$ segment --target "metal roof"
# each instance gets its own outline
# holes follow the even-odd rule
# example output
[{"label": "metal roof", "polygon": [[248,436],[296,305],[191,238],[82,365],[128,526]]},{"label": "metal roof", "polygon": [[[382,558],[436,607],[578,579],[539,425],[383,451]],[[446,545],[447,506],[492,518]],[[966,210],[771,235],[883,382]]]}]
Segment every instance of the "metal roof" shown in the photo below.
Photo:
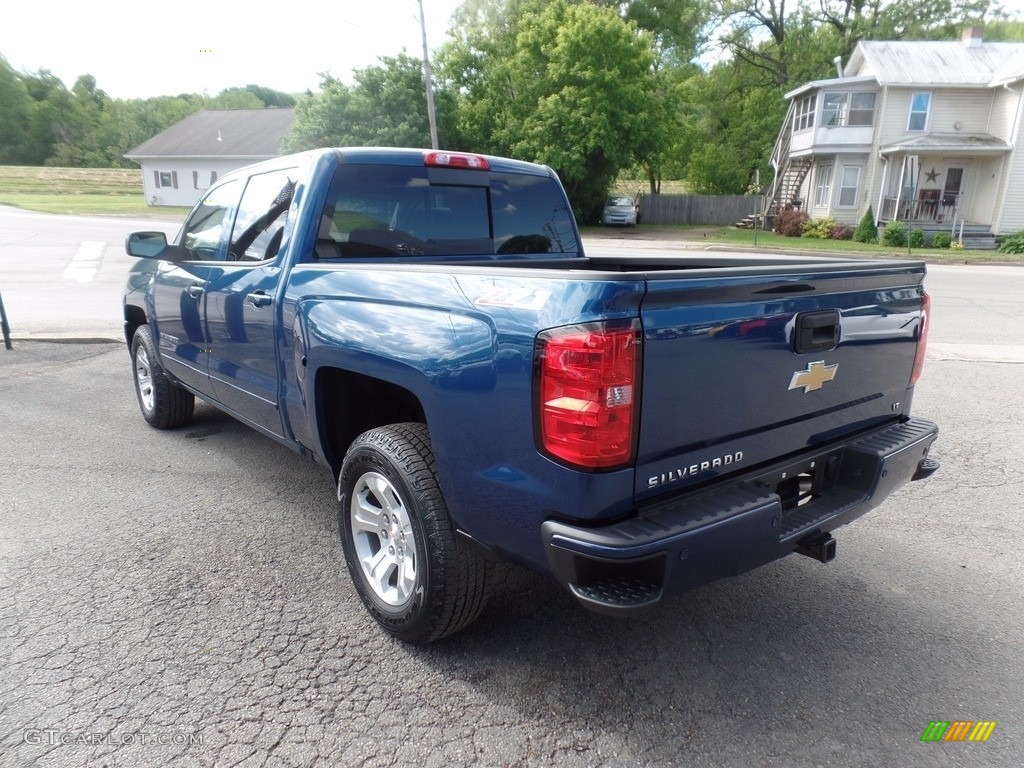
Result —
[{"label": "metal roof", "polygon": [[242,109],[238,110],[205,110],[197,112],[136,147],[124,156],[130,159],[138,159],[150,157],[203,157],[264,159],[281,155],[281,142],[290,130],[294,115],[294,109]]},{"label": "metal roof", "polygon": [[999,86],[1024,79],[1024,49],[1012,57],[1008,59],[995,70],[990,84],[994,86]]},{"label": "metal roof", "polygon": [[[849,77],[871,75],[882,85],[969,86],[990,86],[1013,81],[1005,79],[1017,72],[1016,80],[1024,75],[1024,43],[980,42],[970,45],[960,41],[861,41],[857,46],[843,73]],[[998,75],[1002,80],[994,82]]]}]

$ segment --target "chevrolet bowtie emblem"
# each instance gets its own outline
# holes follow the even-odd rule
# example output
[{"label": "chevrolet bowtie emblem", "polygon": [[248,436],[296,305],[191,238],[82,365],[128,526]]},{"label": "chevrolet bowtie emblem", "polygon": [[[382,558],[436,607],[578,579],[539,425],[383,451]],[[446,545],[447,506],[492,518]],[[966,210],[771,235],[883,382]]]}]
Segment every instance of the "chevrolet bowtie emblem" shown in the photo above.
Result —
[{"label": "chevrolet bowtie emblem", "polygon": [[798,371],[793,374],[788,390],[803,388],[803,393],[820,390],[824,383],[831,381],[835,378],[839,364],[825,365],[825,361],[811,362],[806,370]]}]

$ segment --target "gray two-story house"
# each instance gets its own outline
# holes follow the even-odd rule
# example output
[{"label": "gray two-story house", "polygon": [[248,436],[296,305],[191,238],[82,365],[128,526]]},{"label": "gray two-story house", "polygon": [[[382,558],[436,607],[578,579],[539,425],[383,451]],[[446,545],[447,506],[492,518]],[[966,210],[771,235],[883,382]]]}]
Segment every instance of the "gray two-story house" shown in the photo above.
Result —
[{"label": "gray two-story house", "polygon": [[839,78],[810,82],[786,94],[789,108],[771,158],[776,174],[764,206],[769,216],[787,207],[802,207],[813,218],[834,217],[837,221],[856,224],[870,205],[880,226],[896,218],[924,231],[947,231],[977,247],[992,246],[994,234],[1024,230],[1024,152],[1021,147],[1024,100],[1024,43],[984,43],[981,28],[969,28],[958,42],[865,41],[858,44]]}]

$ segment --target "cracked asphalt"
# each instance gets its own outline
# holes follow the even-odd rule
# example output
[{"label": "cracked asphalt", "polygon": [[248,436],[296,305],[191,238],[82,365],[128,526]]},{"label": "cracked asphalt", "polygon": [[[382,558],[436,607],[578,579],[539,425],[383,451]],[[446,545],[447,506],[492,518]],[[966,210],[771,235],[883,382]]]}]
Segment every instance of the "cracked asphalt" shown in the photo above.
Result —
[{"label": "cracked asphalt", "polygon": [[[481,619],[466,631],[428,648],[407,647],[376,630],[349,583],[338,538],[331,474],[201,403],[190,427],[166,433],[150,429],[138,414],[124,345],[20,343],[0,361],[0,766],[1014,766],[1024,764],[1024,566],[1020,557],[1024,412],[1019,365],[955,360],[929,362],[913,410],[943,426],[935,454],[944,466],[931,480],[908,487],[871,514],[837,533],[838,558],[826,566],[795,556],[740,577],[674,597],[649,616],[625,622],[587,613],[545,578],[513,570]],[[997,720],[988,743],[921,743],[930,720]]]}]

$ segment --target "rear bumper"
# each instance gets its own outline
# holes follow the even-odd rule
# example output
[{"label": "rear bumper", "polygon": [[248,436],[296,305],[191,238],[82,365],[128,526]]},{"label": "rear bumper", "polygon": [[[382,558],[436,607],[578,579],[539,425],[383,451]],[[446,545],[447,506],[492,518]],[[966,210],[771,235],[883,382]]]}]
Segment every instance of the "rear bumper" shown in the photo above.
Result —
[{"label": "rear bumper", "polygon": [[[927,455],[939,432],[936,424],[914,418],[850,441],[761,471],[705,492],[666,500],[640,510],[639,516],[610,526],[587,528],[549,520],[542,525],[543,541],[551,573],[587,607],[604,613],[629,614],[652,607],[668,592],[684,589],[748,571],[799,550],[805,552],[829,533],[872,510],[900,485],[929,476],[939,465]],[[819,473],[828,487],[805,504],[787,504],[774,489],[780,480],[803,473]]]}]

